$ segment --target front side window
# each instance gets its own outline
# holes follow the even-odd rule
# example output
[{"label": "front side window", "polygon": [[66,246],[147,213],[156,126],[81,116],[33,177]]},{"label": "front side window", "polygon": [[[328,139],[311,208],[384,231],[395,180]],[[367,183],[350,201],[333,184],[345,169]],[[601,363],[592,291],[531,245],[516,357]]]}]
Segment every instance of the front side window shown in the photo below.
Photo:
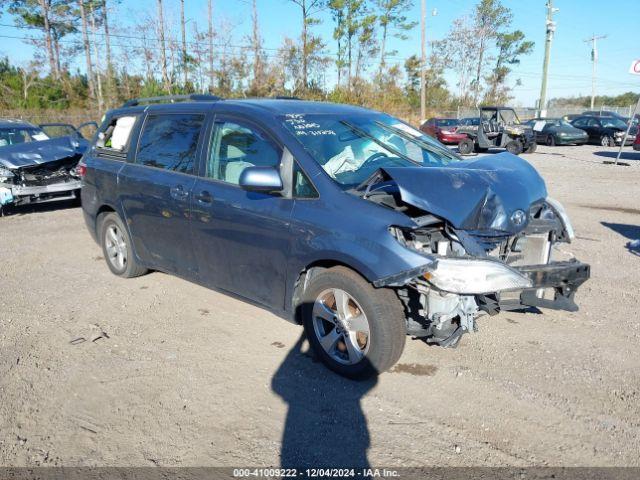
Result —
[{"label": "front side window", "polygon": [[293,193],[294,197],[299,198],[316,198],[320,196],[317,191],[303,170],[299,166],[297,162],[294,163],[293,180]]},{"label": "front side window", "polygon": [[246,125],[230,121],[215,122],[215,127],[212,135],[207,170],[207,177],[228,183],[238,185],[241,173],[246,168],[254,166],[276,167],[280,165],[281,151],[261,132]]},{"label": "front side window", "polygon": [[151,114],[146,119],[140,139],[135,163],[188,174],[193,174],[199,136],[204,122],[204,114]]},{"label": "front side window", "polygon": [[373,172],[382,167],[392,167],[441,166],[461,159],[430,137],[415,129],[388,115],[371,113],[350,115],[330,114],[291,114],[281,117],[281,121],[332,179],[346,189],[354,188],[368,178]]},{"label": "front side window", "polygon": [[50,137],[45,134],[41,129],[33,127],[10,127],[8,128],[0,128],[0,147],[18,144],[48,140]]}]

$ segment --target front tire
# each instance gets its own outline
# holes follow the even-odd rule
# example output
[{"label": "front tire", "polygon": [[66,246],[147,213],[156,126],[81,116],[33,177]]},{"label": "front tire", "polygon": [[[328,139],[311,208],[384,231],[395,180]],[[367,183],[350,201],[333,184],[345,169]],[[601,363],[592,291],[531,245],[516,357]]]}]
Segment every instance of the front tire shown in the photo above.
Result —
[{"label": "front tire", "polygon": [[133,252],[132,244],[126,227],[117,214],[112,212],[101,217],[99,230],[100,234],[100,242],[103,250],[103,254],[107,264],[112,273],[123,278],[133,278],[147,273],[147,269],[141,266],[137,261]]},{"label": "front tire", "polygon": [[512,140],[505,145],[506,150],[510,153],[516,155],[518,155],[522,153],[523,149],[522,143],[520,141],[516,140]]},{"label": "front tire", "polygon": [[600,145],[603,147],[608,147],[615,146],[615,142],[613,138],[612,137],[607,135],[603,135],[601,138]]},{"label": "front tire", "polygon": [[556,145],[555,137],[552,135],[548,135],[546,139],[546,145],[552,147]]},{"label": "front tire", "polygon": [[536,152],[537,148],[537,143],[533,142],[535,143],[531,143],[528,148],[527,148],[525,153],[531,154]]},{"label": "front tire", "polygon": [[389,289],[377,289],[355,272],[345,267],[339,266],[324,270],[312,277],[304,293],[301,309],[303,323],[308,340],[316,355],[328,368],[341,375],[351,378],[366,378],[383,372],[391,368],[399,359],[404,348],[406,337],[406,321],[402,304],[394,291]]},{"label": "front tire", "polygon": [[458,145],[458,149],[460,154],[463,155],[468,155],[472,153],[474,149],[474,141],[468,138],[460,141]]}]

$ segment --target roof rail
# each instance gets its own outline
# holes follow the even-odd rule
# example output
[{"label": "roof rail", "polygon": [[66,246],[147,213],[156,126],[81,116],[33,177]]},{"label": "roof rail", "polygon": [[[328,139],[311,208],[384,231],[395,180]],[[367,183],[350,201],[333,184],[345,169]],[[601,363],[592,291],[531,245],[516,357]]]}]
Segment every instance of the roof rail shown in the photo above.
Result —
[{"label": "roof rail", "polygon": [[189,94],[185,95],[171,95],[152,97],[132,99],[124,103],[122,107],[131,107],[144,104],[161,103],[173,103],[181,101],[211,102],[219,101],[223,98],[214,95],[206,94]]},{"label": "roof rail", "polygon": [[273,98],[279,100],[301,100],[301,98],[295,96],[277,95],[271,98]]}]

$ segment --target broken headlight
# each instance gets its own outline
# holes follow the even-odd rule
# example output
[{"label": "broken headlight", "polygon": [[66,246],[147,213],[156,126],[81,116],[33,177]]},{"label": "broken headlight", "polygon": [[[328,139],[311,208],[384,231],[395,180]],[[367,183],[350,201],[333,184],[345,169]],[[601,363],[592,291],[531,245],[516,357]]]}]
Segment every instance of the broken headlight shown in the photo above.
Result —
[{"label": "broken headlight", "polygon": [[516,270],[498,262],[485,260],[458,259],[448,258],[438,258],[435,268],[425,273],[424,278],[440,290],[453,293],[464,294],[484,294],[507,290],[516,290],[533,287],[531,281],[526,277]]},{"label": "broken headlight", "polygon": [[5,167],[0,167],[0,183],[6,183],[9,179],[14,177],[14,173],[8,169],[4,168]]}]

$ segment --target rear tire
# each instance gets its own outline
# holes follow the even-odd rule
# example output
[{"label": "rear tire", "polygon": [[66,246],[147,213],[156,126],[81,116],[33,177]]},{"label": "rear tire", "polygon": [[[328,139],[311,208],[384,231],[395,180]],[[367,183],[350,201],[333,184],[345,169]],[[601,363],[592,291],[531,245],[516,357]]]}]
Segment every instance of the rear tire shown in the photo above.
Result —
[{"label": "rear tire", "polygon": [[530,144],[526,151],[526,153],[531,154],[536,152],[537,148],[537,142],[536,144],[535,142]]},{"label": "rear tire", "polygon": [[468,138],[467,139],[461,140],[458,144],[458,149],[460,154],[463,155],[468,155],[472,153],[474,149],[474,141]]},{"label": "rear tire", "polygon": [[133,252],[132,243],[127,230],[124,224],[116,213],[111,212],[100,217],[99,235],[100,243],[102,247],[105,260],[112,273],[123,278],[132,278],[146,274],[149,271],[138,263]]},{"label": "rear tire", "polygon": [[516,155],[518,155],[522,153],[523,149],[521,142],[516,140],[512,140],[505,145],[506,150],[510,153]]},{"label": "rear tire", "polygon": [[556,145],[555,138],[553,135],[548,135],[546,139],[546,145],[552,147]]},{"label": "rear tire", "polygon": [[388,370],[397,362],[403,351],[406,338],[406,321],[403,307],[394,290],[382,288],[377,289],[355,272],[345,267],[339,266],[324,270],[312,277],[303,295],[301,310],[303,323],[308,340],[316,355],[328,368],[341,375],[351,378],[367,378]]}]

